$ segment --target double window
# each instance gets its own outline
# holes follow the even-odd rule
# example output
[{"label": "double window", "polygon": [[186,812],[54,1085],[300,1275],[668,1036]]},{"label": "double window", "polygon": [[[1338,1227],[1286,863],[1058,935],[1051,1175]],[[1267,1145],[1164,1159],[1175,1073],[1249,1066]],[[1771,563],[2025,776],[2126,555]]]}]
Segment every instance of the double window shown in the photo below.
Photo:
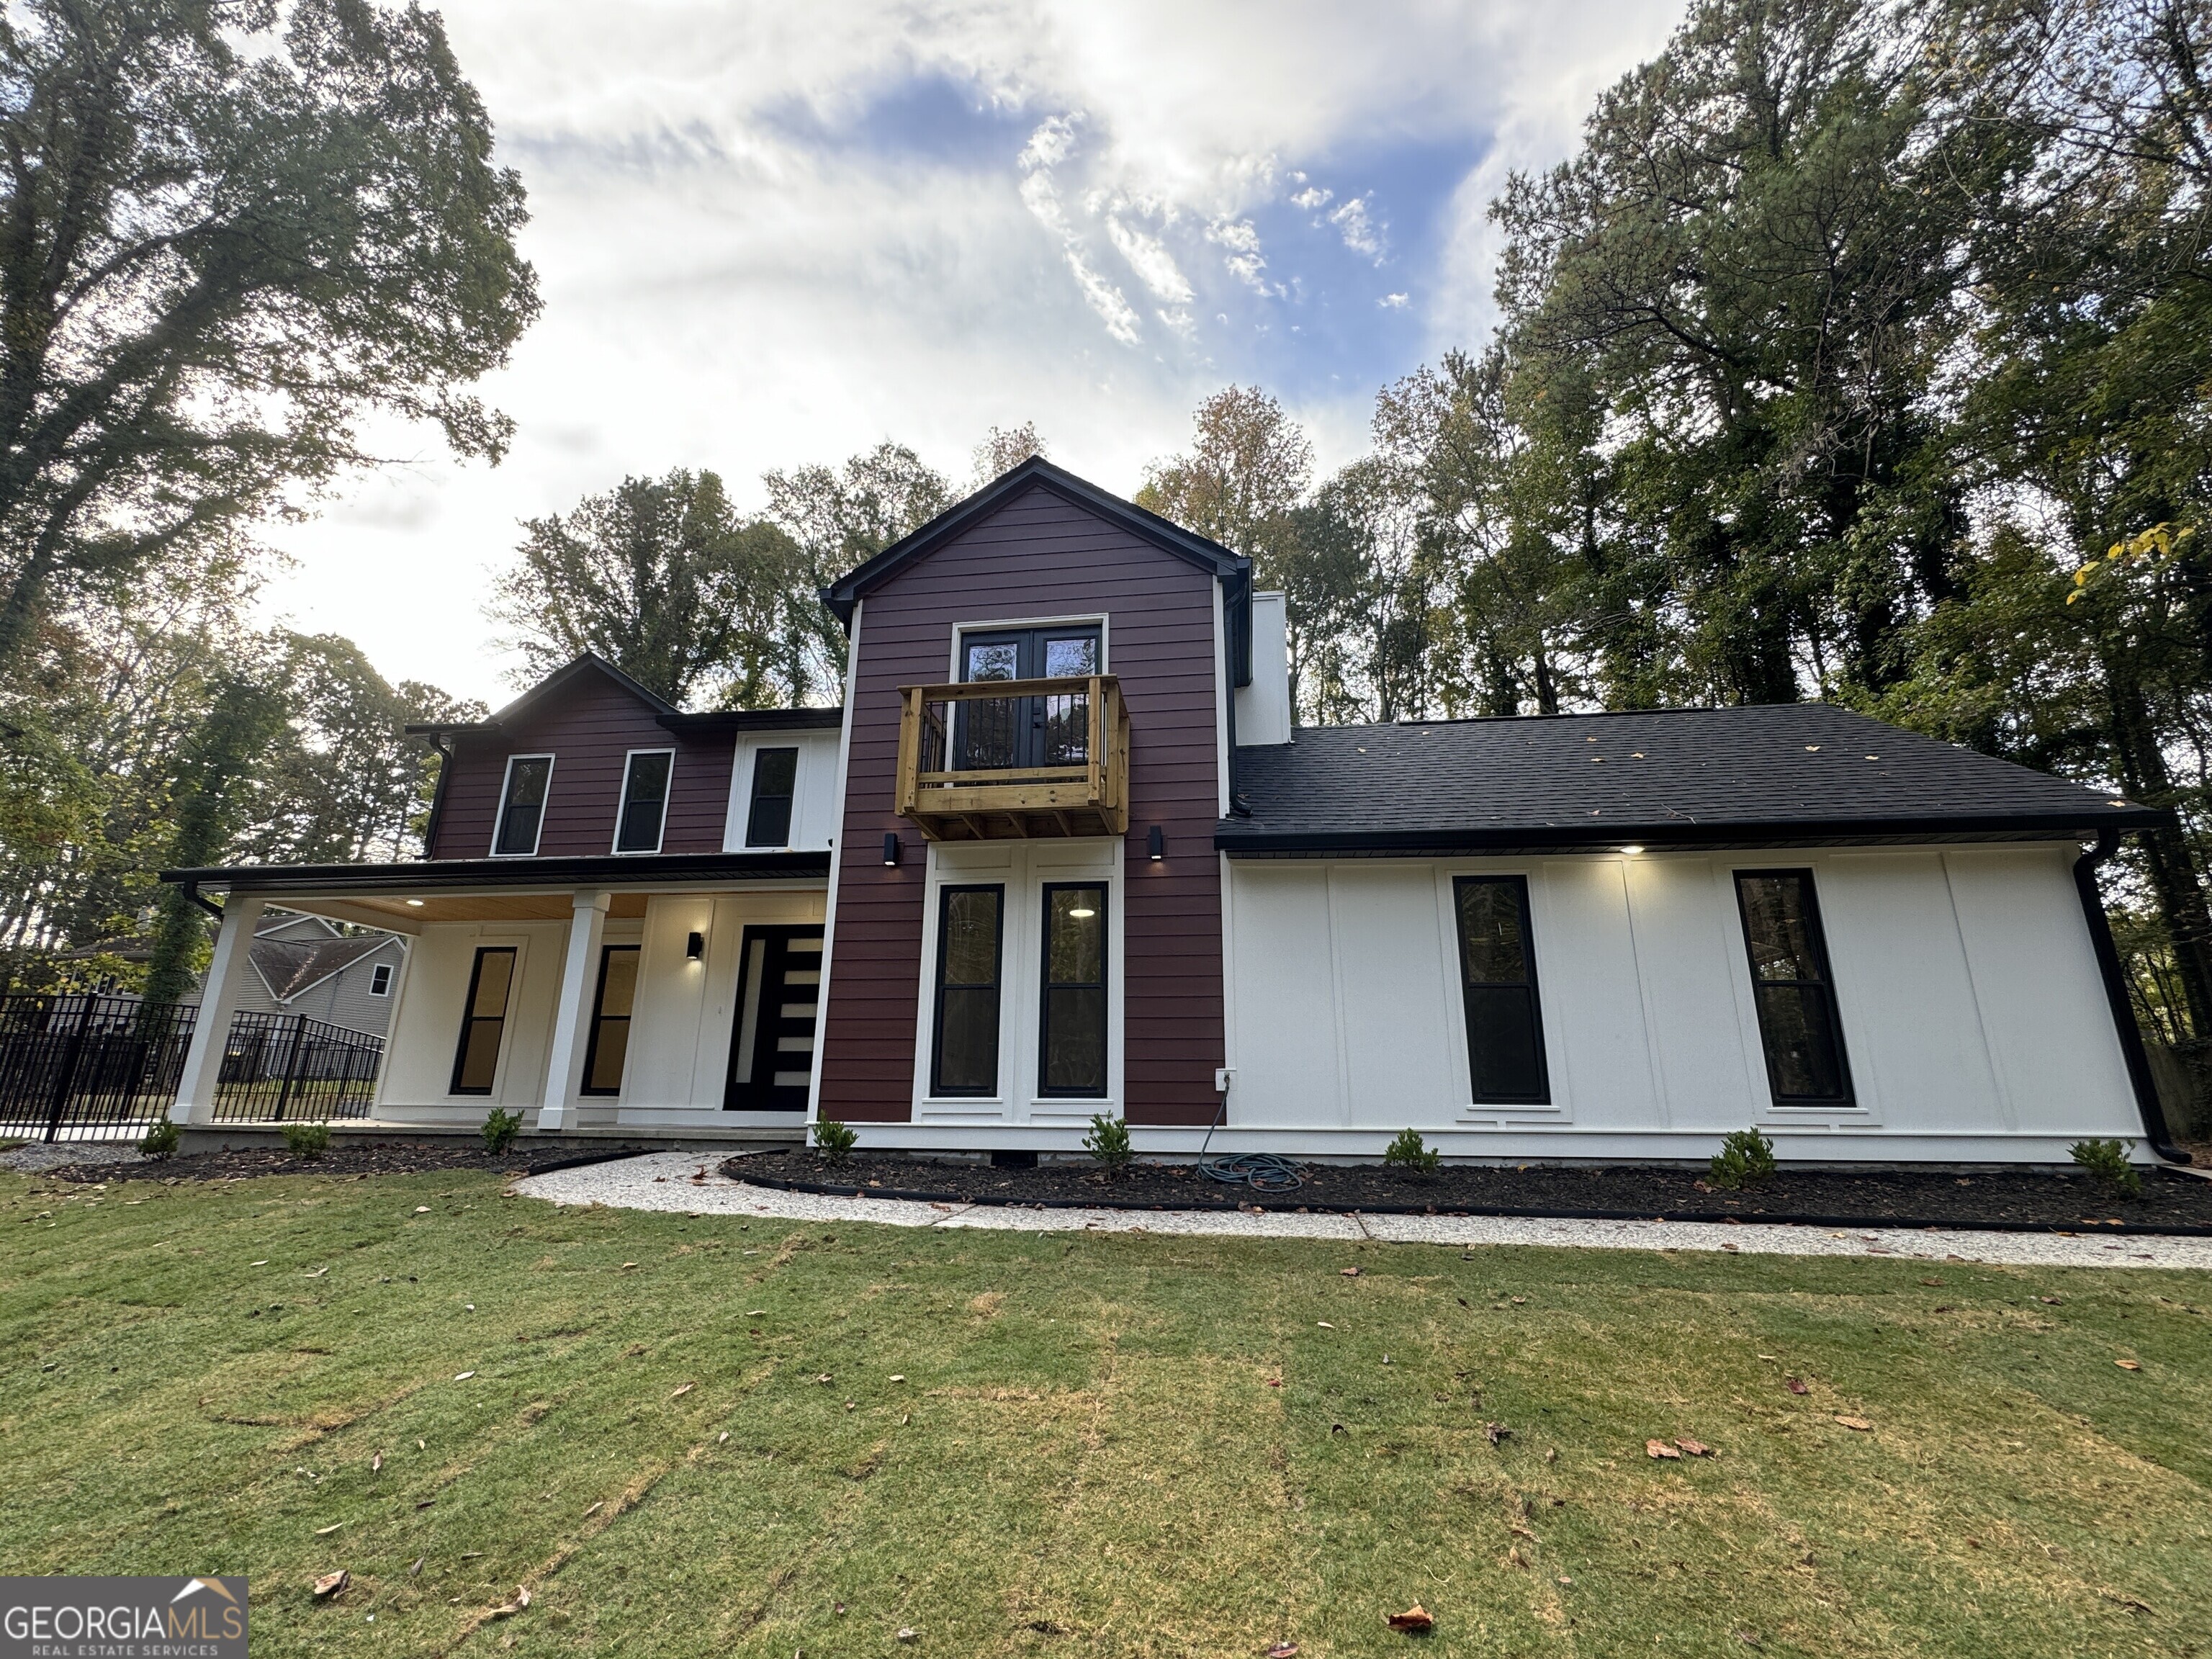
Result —
[{"label": "double window", "polygon": [[755,751],[744,843],[747,848],[782,848],[789,845],[799,757],[797,747],[763,748]]},{"label": "double window", "polygon": [[487,947],[476,951],[449,1092],[457,1095],[489,1096],[493,1092],[519,954],[514,946]]},{"label": "double window", "polygon": [[495,856],[525,856],[535,854],[538,848],[554,762],[552,755],[510,756],[502,787],[499,817],[492,849]]},{"label": "double window", "polygon": [[1518,875],[1458,877],[1453,885],[1462,971],[1462,985],[1474,1103],[1547,1103],[1549,1096],[1526,878]]},{"label": "double window", "polygon": [[[1036,1092],[1040,1097],[1103,1099],[1109,1092],[1108,883],[1091,881],[1042,884]],[[994,884],[939,888],[931,1093],[939,1097],[993,1097],[1000,1088],[1006,887]]]},{"label": "double window", "polygon": [[614,850],[615,854],[657,854],[661,848],[672,772],[673,750],[641,750],[628,755],[621,797]]},{"label": "double window", "polygon": [[1735,882],[1765,1063],[1774,1103],[1790,1106],[1849,1106],[1854,1099],[1814,890],[1812,871],[1737,871]]},{"label": "double window", "polygon": [[373,966],[368,992],[371,996],[384,997],[390,994],[393,975],[392,964],[379,963]]}]

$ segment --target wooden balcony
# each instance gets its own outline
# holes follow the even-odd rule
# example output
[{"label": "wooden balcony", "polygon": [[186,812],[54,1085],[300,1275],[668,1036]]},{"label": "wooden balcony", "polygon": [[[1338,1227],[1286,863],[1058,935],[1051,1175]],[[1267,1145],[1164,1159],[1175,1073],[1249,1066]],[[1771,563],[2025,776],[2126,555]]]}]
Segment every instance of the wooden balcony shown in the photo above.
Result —
[{"label": "wooden balcony", "polygon": [[1122,835],[1127,831],[1129,722],[1115,678],[1097,676],[902,687],[896,810],[932,839],[951,841]]}]

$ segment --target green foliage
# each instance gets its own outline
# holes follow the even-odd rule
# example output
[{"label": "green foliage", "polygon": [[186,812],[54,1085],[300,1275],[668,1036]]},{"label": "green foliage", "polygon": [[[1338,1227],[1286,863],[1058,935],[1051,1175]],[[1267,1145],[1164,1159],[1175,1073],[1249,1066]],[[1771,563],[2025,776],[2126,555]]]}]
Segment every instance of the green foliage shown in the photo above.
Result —
[{"label": "green foliage", "polygon": [[139,1143],[138,1151],[150,1160],[165,1160],[175,1155],[182,1136],[179,1127],[171,1121],[165,1111],[149,1128]]},{"label": "green foliage", "polygon": [[332,1132],[325,1122],[285,1122],[282,1127],[282,1137],[288,1149],[294,1156],[310,1161],[319,1159],[329,1148]]},{"label": "green foliage", "polygon": [[513,1145],[523,1127],[524,1120],[522,1114],[493,1107],[480,1128],[486,1147],[494,1154],[505,1153]]},{"label": "green foliage", "polygon": [[1723,1138],[1721,1151],[1711,1159],[1708,1179],[1711,1185],[1729,1191],[1764,1185],[1775,1176],[1778,1168],[1771,1141],[1755,1127],[1731,1132]]},{"label": "green foliage", "polygon": [[1433,1172],[1440,1166],[1441,1156],[1437,1151],[1427,1147],[1420,1133],[1409,1127],[1401,1131],[1388,1146],[1382,1156],[1383,1164],[1389,1167],[1403,1168],[1423,1172]]},{"label": "green foliage", "polygon": [[2142,1186],[2140,1176],[2129,1157],[2126,1146],[2117,1139],[2088,1139],[2075,1143],[2069,1150],[2072,1160],[2112,1194],[2131,1198],[2140,1195]]},{"label": "green foliage", "polygon": [[1127,1164],[1132,1157],[1131,1136],[1125,1121],[1103,1115],[1093,1115],[1082,1144],[1095,1159],[1109,1170],[1117,1170]]},{"label": "green foliage", "polygon": [[857,1132],[842,1121],[824,1118],[817,1121],[812,1132],[813,1144],[822,1162],[832,1167],[842,1166],[847,1162],[857,1142]]}]

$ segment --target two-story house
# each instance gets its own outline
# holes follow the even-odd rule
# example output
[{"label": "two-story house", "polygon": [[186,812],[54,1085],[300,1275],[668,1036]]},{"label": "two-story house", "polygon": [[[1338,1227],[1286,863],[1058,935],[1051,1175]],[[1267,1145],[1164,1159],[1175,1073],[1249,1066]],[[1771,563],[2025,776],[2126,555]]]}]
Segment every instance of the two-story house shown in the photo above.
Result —
[{"label": "two-story house", "polygon": [[[483,723],[423,729],[447,757],[422,862],[167,872],[226,902],[201,1032],[228,1018],[242,947],[267,903],[409,936],[375,1118],[471,1129],[493,1105],[524,1112],[537,1131],[789,1139],[818,1116],[854,1123],[868,1146],[1015,1154],[1073,1152],[1094,1114],[1126,1119],[1139,1152],[1237,1151],[1370,1158],[1408,1125],[1449,1155],[1516,1159],[1703,1158],[1726,1131],[1758,1123],[1789,1158],[2058,1161],[2085,1135],[2160,1146],[2166,1136],[2095,892],[2094,866],[2153,811],[1820,704],[1298,729],[1291,721],[1281,596],[1255,592],[1249,562],[1037,459],[1020,465],[825,590],[851,647],[842,708],[685,714],[594,658],[574,662]],[[204,1121],[216,1079],[196,1048],[177,1115]]]}]

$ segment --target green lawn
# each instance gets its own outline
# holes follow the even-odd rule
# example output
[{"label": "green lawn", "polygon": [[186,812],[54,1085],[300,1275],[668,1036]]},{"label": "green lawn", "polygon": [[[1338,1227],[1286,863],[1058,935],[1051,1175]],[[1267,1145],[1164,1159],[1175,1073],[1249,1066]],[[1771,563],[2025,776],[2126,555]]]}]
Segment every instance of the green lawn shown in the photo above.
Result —
[{"label": "green lawn", "polygon": [[[2212,1654],[2212,1277],[2160,1272],[2014,1270],[1884,1261],[946,1232],[553,1210],[471,1176],[83,1188],[0,1174],[0,1566],[11,1572],[248,1572],[258,1655],[495,1651],[641,1655],[1255,1655],[1285,1638],[1310,1656],[1408,1652],[1382,1616],[1418,1600],[1437,1615],[1431,1654]],[[1651,1436],[1707,1442],[1715,1459],[1651,1462]],[[335,1604],[311,1601],[312,1578],[344,1566],[353,1582]],[[491,1619],[526,1584],[528,1609]]]}]

